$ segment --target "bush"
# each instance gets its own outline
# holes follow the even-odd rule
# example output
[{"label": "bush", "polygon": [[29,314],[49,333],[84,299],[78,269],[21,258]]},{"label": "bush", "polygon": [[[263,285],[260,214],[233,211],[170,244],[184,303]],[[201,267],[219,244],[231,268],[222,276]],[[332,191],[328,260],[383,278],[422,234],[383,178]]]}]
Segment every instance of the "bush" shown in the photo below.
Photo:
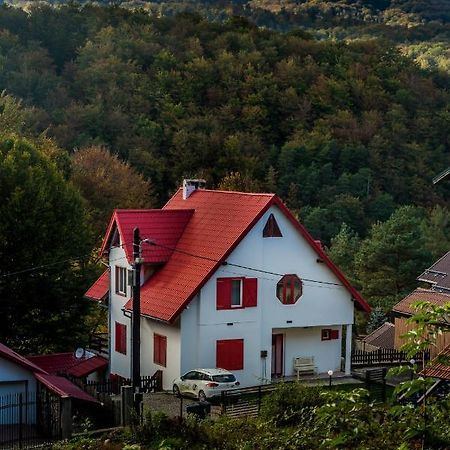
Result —
[{"label": "bush", "polygon": [[325,403],[324,399],[321,395],[323,388],[315,386],[306,386],[297,382],[298,383],[280,383],[272,394],[263,399],[261,410],[261,418],[270,420],[278,426],[299,424],[310,420],[314,414],[314,410]]}]

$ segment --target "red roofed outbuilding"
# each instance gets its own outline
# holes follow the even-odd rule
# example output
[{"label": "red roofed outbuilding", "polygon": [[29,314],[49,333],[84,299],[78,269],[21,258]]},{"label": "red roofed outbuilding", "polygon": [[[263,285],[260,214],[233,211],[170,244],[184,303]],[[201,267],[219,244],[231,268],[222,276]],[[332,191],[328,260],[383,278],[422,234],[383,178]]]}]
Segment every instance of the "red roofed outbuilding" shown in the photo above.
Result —
[{"label": "red roofed outbuilding", "polygon": [[[198,188],[198,183],[187,182],[161,210],[115,211],[103,242],[101,253],[108,258],[110,281],[98,281],[85,295],[95,300],[105,296],[105,286],[110,286],[110,324],[111,372],[129,378],[132,298],[127,281],[132,261],[132,232],[134,227],[140,228],[144,262],[142,271],[141,304],[141,366],[143,375],[151,375],[158,369],[164,371],[164,388],[171,388],[172,380],[182,373],[197,367],[215,367],[220,364],[232,369],[244,385],[257,384],[265,379],[294,373],[293,360],[299,356],[313,357],[318,372],[341,369],[341,356],[346,357],[345,372],[350,372],[351,331],[354,318],[354,307],[367,313],[370,307],[329,258],[320,245],[297,220],[276,195],[207,190]],[[341,339],[345,339],[346,354],[341,353]]]}]

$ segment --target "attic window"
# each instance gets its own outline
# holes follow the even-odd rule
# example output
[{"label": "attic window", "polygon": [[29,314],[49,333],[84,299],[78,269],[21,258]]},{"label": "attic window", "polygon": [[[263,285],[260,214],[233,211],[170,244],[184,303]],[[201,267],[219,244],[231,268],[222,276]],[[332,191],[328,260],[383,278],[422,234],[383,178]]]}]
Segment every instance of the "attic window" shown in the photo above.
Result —
[{"label": "attic window", "polygon": [[273,214],[270,214],[270,215],[263,230],[263,236],[264,238],[273,237],[282,237],[282,234],[275,218]]},{"label": "attic window", "polygon": [[295,304],[302,294],[302,282],[298,276],[294,274],[289,274],[283,276],[277,284],[277,289],[276,291],[277,297],[281,303],[286,304]]}]

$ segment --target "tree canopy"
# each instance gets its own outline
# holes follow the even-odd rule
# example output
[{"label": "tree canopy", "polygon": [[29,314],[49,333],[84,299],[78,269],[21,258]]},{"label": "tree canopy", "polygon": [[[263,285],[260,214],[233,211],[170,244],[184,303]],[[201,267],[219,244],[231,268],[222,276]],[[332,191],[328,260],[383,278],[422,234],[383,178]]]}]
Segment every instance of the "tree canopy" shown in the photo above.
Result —
[{"label": "tree canopy", "polygon": [[89,306],[81,297],[86,284],[86,277],[89,273],[87,263],[92,243],[89,238],[82,201],[79,195],[65,179],[55,164],[29,141],[13,135],[0,138],[0,189],[2,201],[0,205],[0,306],[2,321],[0,340],[19,350],[33,352],[63,349],[82,344],[87,337],[83,319]]}]

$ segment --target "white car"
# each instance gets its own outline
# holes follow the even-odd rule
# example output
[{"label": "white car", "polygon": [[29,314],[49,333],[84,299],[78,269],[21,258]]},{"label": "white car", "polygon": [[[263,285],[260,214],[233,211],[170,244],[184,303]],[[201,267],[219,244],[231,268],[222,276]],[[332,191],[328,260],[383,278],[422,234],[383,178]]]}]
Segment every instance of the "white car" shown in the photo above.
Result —
[{"label": "white car", "polygon": [[236,379],[235,375],[225,369],[217,368],[211,369],[197,369],[190,371],[173,381],[173,392],[175,396],[184,395],[194,397],[201,401],[217,396],[220,396],[222,391],[237,388],[240,384]]}]

